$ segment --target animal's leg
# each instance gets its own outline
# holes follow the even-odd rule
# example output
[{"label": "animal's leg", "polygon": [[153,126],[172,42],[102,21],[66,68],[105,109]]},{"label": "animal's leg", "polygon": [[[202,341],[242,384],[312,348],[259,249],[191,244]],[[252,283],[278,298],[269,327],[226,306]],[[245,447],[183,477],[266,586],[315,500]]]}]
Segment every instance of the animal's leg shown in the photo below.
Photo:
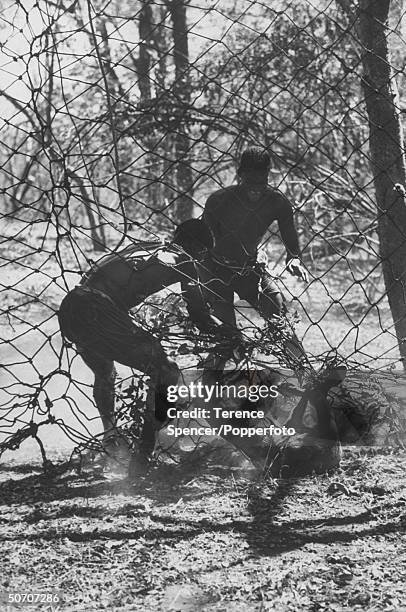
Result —
[{"label": "animal's leg", "polygon": [[294,428],[297,433],[302,433],[306,429],[304,425],[304,415],[308,404],[309,396],[306,390],[298,403],[292,411],[290,416],[288,420],[284,425],[288,428]]},{"label": "animal's leg", "polygon": [[328,393],[332,387],[336,386],[342,383],[346,375],[346,370],[345,366],[338,366],[330,370],[329,369],[320,382],[311,389],[307,390],[297,405],[293,410],[289,419],[285,425],[288,427],[293,427],[298,431],[307,429],[303,425],[305,411],[309,402],[315,408],[318,426],[317,427],[322,437],[328,439],[335,439],[336,433],[336,428],[334,415],[330,403],[327,398]]}]

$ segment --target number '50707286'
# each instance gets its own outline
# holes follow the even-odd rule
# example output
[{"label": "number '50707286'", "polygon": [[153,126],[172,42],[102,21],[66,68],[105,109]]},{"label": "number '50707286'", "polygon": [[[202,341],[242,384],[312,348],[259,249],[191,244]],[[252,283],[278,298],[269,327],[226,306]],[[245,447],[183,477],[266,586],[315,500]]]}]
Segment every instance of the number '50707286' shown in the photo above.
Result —
[{"label": "number '50707286'", "polygon": [[56,593],[32,592],[9,592],[4,595],[1,599],[9,604],[20,604],[43,603],[56,603],[60,602],[61,598],[60,594]]}]

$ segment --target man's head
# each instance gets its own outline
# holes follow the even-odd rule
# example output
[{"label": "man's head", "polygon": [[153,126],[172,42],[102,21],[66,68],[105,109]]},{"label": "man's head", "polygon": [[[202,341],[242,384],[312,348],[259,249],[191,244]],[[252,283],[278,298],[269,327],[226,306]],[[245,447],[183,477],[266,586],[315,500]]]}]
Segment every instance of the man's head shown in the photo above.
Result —
[{"label": "man's head", "polygon": [[250,201],[258,201],[266,189],[270,167],[270,157],[266,150],[259,147],[250,147],[243,152],[237,172],[242,184],[246,187]]},{"label": "man's head", "polygon": [[175,230],[173,238],[173,242],[184,249],[186,252],[194,258],[199,259],[209,250],[213,247],[213,238],[210,230],[204,221],[197,219],[190,219],[180,224]]}]

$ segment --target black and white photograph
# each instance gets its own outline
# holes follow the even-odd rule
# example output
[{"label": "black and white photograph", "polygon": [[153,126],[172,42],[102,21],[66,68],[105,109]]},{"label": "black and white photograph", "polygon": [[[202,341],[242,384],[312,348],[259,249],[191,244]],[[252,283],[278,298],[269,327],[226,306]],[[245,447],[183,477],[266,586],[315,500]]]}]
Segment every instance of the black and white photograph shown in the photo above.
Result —
[{"label": "black and white photograph", "polygon": [[1,0],[0,13],[0,611],[110,612],[401,612],[406,609],[406,147],[406,0]]}]

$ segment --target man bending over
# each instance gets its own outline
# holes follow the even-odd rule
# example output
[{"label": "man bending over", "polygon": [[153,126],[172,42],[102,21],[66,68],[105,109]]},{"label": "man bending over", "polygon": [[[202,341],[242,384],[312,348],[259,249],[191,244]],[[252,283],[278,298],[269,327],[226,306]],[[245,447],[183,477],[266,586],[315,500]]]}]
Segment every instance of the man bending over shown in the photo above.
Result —
[{"label": "man bending over", "polygon": [[204,223],[198,220],[190,220],[178,226],[172,244],[164,245],[160,242],[142,242],[106,256],[97,262],[84,276],[80,284],[66,295],[61,304],[58,315],[62,335],[76,345],[77,351],[94,374],[94,398],[102,419],[106,442],[115,426],[114,403],[115,361],[147,374],[150,378],[147,406],[141,439],[139,458],[140,466],[145,465],[154,447],[156,430],[165,422],[167,403],[166,395],[168,385],[177,384],[179,371],[177,365],[168,358],[158,339],[135,324],[129,313],[131,309],[153,294],[175,283],[180,282],[190,317],[202,332],[212,331],[218,326],[211,319],[197,282],[199,278],[199,263],[212,245],[211,235]]}]

